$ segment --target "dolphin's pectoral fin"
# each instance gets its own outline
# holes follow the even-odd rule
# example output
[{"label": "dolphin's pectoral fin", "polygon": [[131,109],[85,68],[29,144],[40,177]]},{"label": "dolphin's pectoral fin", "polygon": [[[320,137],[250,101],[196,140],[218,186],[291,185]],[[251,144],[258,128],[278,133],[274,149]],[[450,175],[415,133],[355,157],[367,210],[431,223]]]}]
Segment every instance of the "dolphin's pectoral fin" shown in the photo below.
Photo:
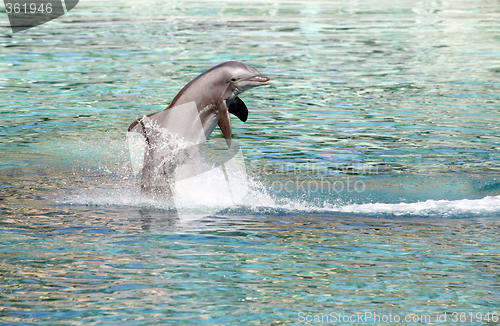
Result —
[{"label": "dolphin's pectoral fin", "polygon": [[223,102],[219,105],[219,110],[218,125],[222,132],[227,143],[228,147],[231,147],[231,129],[230,118],[227,106],[226,105],[225,101],[221,101]]},{"label": "dolphin's pectoral fin", "polygon": [[[143,126],[140,125],[144,122],[144,117],[135,120],[128,128],[128,131],[143,132]],[[152,113],[146,116],[145,117],[150,118],[156,115],[155,119],[156,117],[157,121],[166,111],[166,110],[170,108],[170,104],[166,109],[163,110],[158,112]]]},{"label": "dolphin's pectoral fin", "polygon": [[138,119],[133,122],[128,128],[128,132],[134,131],[138,132],[143,131],[135,127],[137,127],[139,123],[142,118],[140,119]]},{"label": "dolphin's pectoral fin", "polygon": [[228,109],[229,113],[230,113],[238,117],[242,122],[246,122],[248,117],[248,110],[245,104],[239,97],[235,97],[232,102],[229,106]]},{"label": "dolphin's pectoral fin", "polygon": [[147,144],[150,144],[150,141],[148,136],[146,132],[146,129],[144,123],[144,118],[139,118],[141,119],[138,119],[131,124],[128,129],[128,132],[134,132],[141,133],[145,138],[147,142]]}]

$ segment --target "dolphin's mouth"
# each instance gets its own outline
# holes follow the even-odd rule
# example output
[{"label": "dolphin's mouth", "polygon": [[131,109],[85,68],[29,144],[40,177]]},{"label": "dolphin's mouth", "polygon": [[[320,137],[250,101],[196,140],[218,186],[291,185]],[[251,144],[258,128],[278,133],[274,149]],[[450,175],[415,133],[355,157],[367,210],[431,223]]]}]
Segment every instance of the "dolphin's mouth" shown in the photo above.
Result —
[{"label": "dolphin's mouth", "polygon": [[270,79],[268,77],[260,75],[256,75],[258,76],[253,76],[245,81],[254,86],[268,85],[270,83]]}]

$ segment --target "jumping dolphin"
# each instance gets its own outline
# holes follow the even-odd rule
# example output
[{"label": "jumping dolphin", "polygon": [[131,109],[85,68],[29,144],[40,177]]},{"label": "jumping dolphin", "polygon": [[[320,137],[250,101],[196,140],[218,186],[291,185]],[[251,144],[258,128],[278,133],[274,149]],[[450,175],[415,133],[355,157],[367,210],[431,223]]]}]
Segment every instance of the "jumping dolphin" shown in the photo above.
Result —
[{"label": "jumping dolphin", "polygon": [[[146,123],[162,128],[178,130],[177,135],[181,135],[185,140],[200,144],[200,134],[204,142],[209,136],[218,124],[229,148],[231,145],[231,127],[229,113],[238,117],[241,121],[246,122],[248,115],[248,110],[245,104],[238,95],[251,88],[270,84],[270,79],[262,75],[254,68],[240,62],[230,61],[218,65],[206,71],[185,85],[165,109],[136,120],[129,126],[128,131],[140,132],[146,139],[146,149],[142,174],[142,189],[146,192],[171,197],[172,193],[170,176],[178,164],[164,164],[165,151],[158,153],[156,143],[166,141],[147,128]],[[194,115],[187,110],[183,111],[184,107],[189,107],[189,103],[195,105]],[[158,178],[158,174],[163,174],[164,178]],[[161,165],[161,169],[157,168]]]},{"label": "jumping dolphin", "polygon": [[[197,107],[206,138],[212,133],[216,125],[220,127],[229,148],[231,144],[231,127],[229,113],[233,114],[238,117],[241,121],[246,122],[248,115],[248,110],[245,104],[238,96],[238,95],[251,88],[270,84],[270,78],[261,75],[256,69],[240,62],[230,61],[218,65],[206,71],[194,79],[182,88],[165,110],[148,115],[147,118],[161,122],[169,116],[165,114],[168,109],[194,101]],[[145,133],[140,125],[142,118],[132,123],[127,130]],[[144,135],[148,141],[148,135]]]}]

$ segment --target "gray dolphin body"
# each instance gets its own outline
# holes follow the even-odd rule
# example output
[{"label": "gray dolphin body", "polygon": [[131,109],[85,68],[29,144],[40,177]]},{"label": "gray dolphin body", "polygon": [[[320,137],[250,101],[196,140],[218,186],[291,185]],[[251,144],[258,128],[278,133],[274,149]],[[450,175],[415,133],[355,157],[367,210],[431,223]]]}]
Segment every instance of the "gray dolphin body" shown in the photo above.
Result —
[{"label": "gray dolphin body", "polygon": [[[240,62],[230,61],[218,65],[206,71],[188,83],[174,98],[166,109],[136,120],[129,126],[128,130],[142,133],[147,143],[142,174],[142,188],[144,192],[168,197],[172,197],[171,176],[178,163],[164,164],[164,156],[169,153],[158,153],[156,143],[163,140],[158,140],[155,133],[149,132],[144,122],[153,123],[158,126],[167,128],[171,126],[177,129],[185,127],[183,136],[186,140],[195,142],[200,132],[203,132],[205,140],[209,137],[218,124],[229,148],[231,144],[231,127],[229,113],[233,114],[238,117],[241,121],[246,122],[248,115],[248,110],[245,103],[237,96],[250,88],[259,86],[268,85],[270,81],[268,77],[263,76],[254,68]],[[199,121],[176,121],[178,114],[173,114],[172,108],[186,105],[191,102],[195,103],[198,112],[197,117],[190,116],[192,120],[199,118]],[[200,121],[203,131],[197,130]],[[179,123],[186,124],[179,127]]]},{"label": "gray dolphin body", "polygon": [[[206,138],[212,133],[216,125],[219,126],[229,147],[231,143],[231,127],[229,113],[236,115],[241,121],[246,122],[248,115],[248,110],[245,104],[238,96],[238,95],[251,88],[259,86],[268,85],[270,81],[268,77],[263,76],[254,68],[240,62],[230,61],[218,65],[206,71],[194,79],[182,88],[165,110],[154,113],[147,116],[149,119],[156,120],[161,123],[165,123],[164,119],[168,119],[166,112],[169,108],[195,101]],[[142,119],[138,119],[128,127],[128,131],[138,131],[144,133],[140,123]],[[149,135],[144,135],[147,139]]]}]

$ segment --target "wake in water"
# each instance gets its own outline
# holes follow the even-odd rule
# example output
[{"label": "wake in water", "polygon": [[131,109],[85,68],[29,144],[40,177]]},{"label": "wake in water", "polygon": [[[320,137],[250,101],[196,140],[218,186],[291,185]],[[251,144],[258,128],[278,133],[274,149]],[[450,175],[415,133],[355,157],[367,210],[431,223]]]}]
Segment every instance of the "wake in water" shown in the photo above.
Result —
[{"label": "wake in water", "polygon": [[382,203],[356,204],[335,208],[336,211],[343,212],[367,214],[381,213],[388,214],[401,215],[440,216],[447,217],[465,215],[488,215],[500,213],[500,196],[488,196],[484,198],[471,200],[467,199],[457,200],[429,200],[421,202],[409,203],[388,204]]},{"label": "wake in water", "polygon": [[500,212],[500,196],[488,196],[481,199],[443,200],[431,200],[409,203],[395,203],[397,204],[381,203],[351,204],[334,204],[326,202],[321,206],[305,202],[282,199],[280,204],[275,205],[274,208],[300,212],[315,213],[329,212],[350,213],[360,214],[370,216],[382,215],[433,217],[438,217],[497,216]]},{"label": "wake in water", "polygon": [[[173,197],[173,201],[164,200],[146,195],[141,192],[139,177],[127,176],[128,180],[111,180],[108,184],[117,185],[107,189],[98,188],[73,194],[57,200],[60,204],[131,207],[163,210],[176,213],[180,219],[190,219],[223,213],[225,215],[270,215],[319,213],[352,214],[368,216],[427,217],[447,217],[456,218],[479,217],[494,217],[500,214],[500,196],[493,192],[483,198],[475,199],[438,200],[429,198],[444,197],[428,192],[431,186],[414,180],[401,179],[391,180],[389,187],[381,185],[382,181],[376,173],[367,185],[367,192],[359,193],[340,193],[322,188],[313,193],[302,193],[299,187],[293,187],[293,192],[279,191],[258,180],[266,175],[249,175],[246,170],[245,161],[240,147],[236,141],[229,151],[223,139],[213,139],[204,144],[204,150],[196,160],[180,167],[177,172]],[[131,156],[133,175],[140,175],[144,156],[144,141],[142,136],[128,139]],[[419,198],[397,199],[402,195],[394,191],[394,185],[403,185],[411,183],[420,185],[411,189],[408,193],[419,193]],[[285,185],[296,180],[281,174],[279,182]],[[392,192],[384,196],[374,197],[374,193],[383,193],[392,188]],[[455,178],[451,183],[453,188],[457,184]],[[319,177],[313,177],[312,182],[319,181]],[[196,169],[197,164],[204,169]]]},{"label": "wake in water", "polygon": [[[127,140],[135,183],[124,185],[111,189],[94,189],[90,192],[84,192],[59,200],[60,203],[73,205],[124,206],[159,209],[174,212],[176,218],[189,220],[215,214],[220,211],[238,207],[257,207],[264,205],[271,207],[277,206],[274,201],[267,193],[262,185],[248,177],[241,148],[235,140],[229,150],[224,139],[215,139],[207,143],[193,143],[175,135],[170,132],[152,125],[149,134],[155,133],[155,141],[147,146],[143,136],[133,133],[128,133]],[[153,190],[145,189],[145,185]]]},{"label": "wake in water", "polygon": [[[134,187],[126,186],[122,188],[107,189],[95,189],[91,191],[85,191],[62,198],[57,201],[62,204],[106,206],[124,206],[142,208],[148,208],[181,212],[179,217],[188,219],[199,218],[209,215],[216,215],[222,211],[224,215],[261,214],[269,215],[324,213],[343,213],[369,216],[428,217],[463,218],[472,217],[494,217],[500,215],[500,196],[488,196],[478,199],[442,200],[428,200],[413,202],[387,203],[380,202],[370,203],[350,203],[343,201],[334,195],[325,193],[320,200],[306,200],[296,196],[292,199],[285,194],[273,194],[259,181],[252,177],[245,174],[231,174],[230,188],[237,193],[237,200],[229,194],[226,181],[221,171],[215,170],[185,182],[180,182],[176,188],[176,199],[175,204],[166,201],[158,200],[142,194],[138,184]],[[220,190],[214,192],[214,189],[226,189],[226,193]]]}]

